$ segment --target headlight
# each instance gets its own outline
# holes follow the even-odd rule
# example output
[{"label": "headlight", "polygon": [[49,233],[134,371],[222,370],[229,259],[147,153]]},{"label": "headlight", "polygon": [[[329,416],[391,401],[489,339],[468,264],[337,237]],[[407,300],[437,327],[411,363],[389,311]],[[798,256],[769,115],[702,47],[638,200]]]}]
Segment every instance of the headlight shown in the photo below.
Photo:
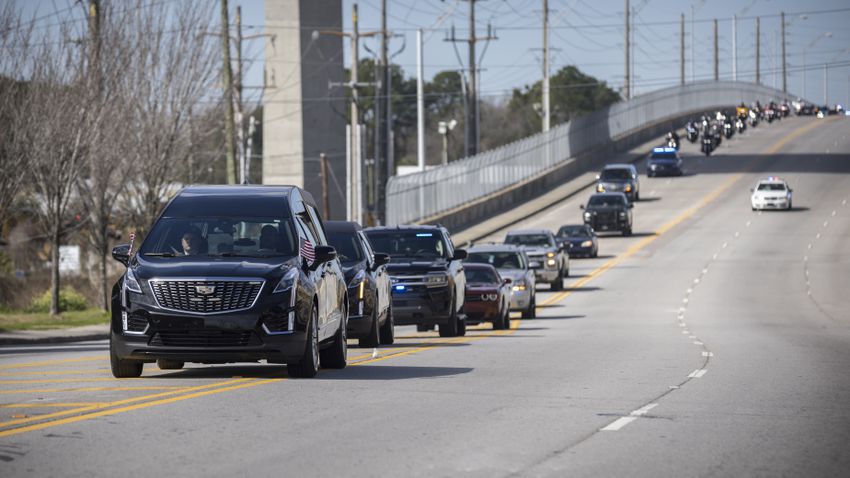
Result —
[{"label": "headlight", "polygon": [[620,217],[622,218],[626,217],[626,213],[624,211],[620,211],[619,214]]},{"label": "headlight", "polygon": [[655,165],[657,164],[652,164],[649,166],[651,170],[655,170],[657,166]]},{"label": "headlight", "polygon": [[124,286],[130,291],[141,294],[142,292],[140,285],[133,272],[131,268],[128,268],[125,277]]},{"label": "headlight", "polygon": [[632,190],[632,186],[629,184],[627,184],[624,189],[625,192],[630,192]]},{"label": "headlight", "polygon": [[547,262],[548,265],[553,266],[555,265],[556,261],[553,259],[549,259]]},{"label": "headlight", "polygon": [[425,280],[427,287],[438,287],[446,285],[448,282],[448,276],[444,274],[435,275],[431,275],[427,276]]},{"label": "headlight", "polygon": [[524,280],[519,280],[513,285],[512,290],[515,291],[522,291],[526,290],[526,284]]},{"label": "headlight", "polygon": [[547,257],[551,258],[555,257],[555,253],[553,252],[547,252]]},{"label": "headlight", "polygon": [[589,219],[591,217],[591,213],[589,211],[585,211],[587,212],[584,212],[584,217]]},{"label": "headlight", "polygon": [[597,192],[604,192],[604,188],[602,184],[598,184],[597,187]]},{"label": "headlight", "polygon": [[361,301],[364,297],[365,282],[366,274],[364,270],[360,270],[354,277],[349,284],[347,288],[357,288],[357,298]]},{"label": "headlight", "polygon": [[278,293],[286,291],[292,289],[294,298],[294,291],[297,286],[297,282],[299,274],[297,268],[293,267],[284,275],[274,289],[272,293]]},{"label": "headlight", "polygon": [[581,243],[581,247],[591,247],[592,245],[592,241],[590,240],[586,240],[588,241],[584,241]]}]

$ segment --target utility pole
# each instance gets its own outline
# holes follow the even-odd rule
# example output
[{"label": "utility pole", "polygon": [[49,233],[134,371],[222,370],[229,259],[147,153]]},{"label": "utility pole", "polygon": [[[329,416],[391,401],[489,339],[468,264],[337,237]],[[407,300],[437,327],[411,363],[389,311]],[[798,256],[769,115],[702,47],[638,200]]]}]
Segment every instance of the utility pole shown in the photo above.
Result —
[{"label": "utility pole", "polygon": [[468,126],[467,131],[469,136],[468,140],[469,148],[467,155],[472,156],[478,153],[478,133],[477,128],[478,124],[477,117],[477,80],[475,45],[476,41],[475,34],[475,0],[468,0],[469,4],[469,56],[469,71],[470,85],[468,86],[469,98],[468,119],[467,117]]},{"label": "utility pole", "polygon": [[247,151],[245,157],[246,155],[245,170],[245,179],[250,182],[251,163],[253,156],[253,139],[257,123],[255,116],[251,115],[249,118],[249,122],[248,133],[246,144]]},{"label": "utility pole", "polygon": [[359,99],[358,87],[359,75],[359,41],[358,18],[358,5],[354,3],[352,13],[352,19],[353,25],[351,37],[351,73],[350,80],[352,85],[351,90],[352,99],[350,107],[350,148],[349,169],[351,173],[348,178],[349,186],[349,195],[348,200],[351,212],[348,221],[358,221],[362,214],[359,207],[361,200],[359,195],[360,187],[360,179],[358,174],[361,170],[360,163],[362,159],[360,155],[359,109],[358,105]]},{"label": "utility pole", "polygon": [[785,16],[784,11],[781,14],[781,50],[782,60],[781,64],[782,68],[782,91],[787,94],[787,81],[786,58],[786,48],[785,25]]},{"label": "utility pole", "polygon": [[387,6],[387,0],[381,0],[381,50],[380,54],[382,69],[382,79],[375,78],[380,83],[378,99],[376,103],[376,117],[383,116],[382,120],[375,134],[378,139],[383,139],[380,143],[380,154],[376,153],[376,164],[374,169],[377,189],[375,210],[378,222],[384,224],[386,183],[390,175],[389,166],[390,149],[392,148],[391,139],[391,128],[390,117],[392,113],[390,105],[389,93],[390,69],[388,53]]},{"label": "utility pole", "polygon": [[696,81],[695,74],[695,57],[694,34],[695,23],[694,21],[695,9],[693,3],[691,6],[691,21],[690,40],[691,58],[690,67],[691,81],[694,82]]},{"label": "utility pole", "polygon": [[425,123],[424,100],[424,89],[423,30],[418,28],[416,37],[417,47],[417,142],[417,164],[420,172],[425,171]]},{"label": "utility pole", "polygon": [[828,99],[828,63],[824,63],[823,68],[823,74],[824,74],[823,78],[824,100],[823,105],[828,105],[829,104]]},{"label": "utility pole", "polygon": [[685,21],[685,17],[683,12],[680,18],[680,85],[685,85]]},{"label": "utility pole", "polygon": [[625,17],[625,37],[624,41],[625,49],[624,47],[625,55],[625,71],[624,94],[626,101],[631,98],[631,91],[630,62],[630,4],[629,0],[625,0],[624,19]]},{"label": "utility pole", "polygon": [[327,157],[325,153],[320,153],[320,170],[322,182],[322,193],[323,217],[327,220],[330,215],[329,196],[328,167]]},{"label": "utility pole", "polygon": [[233,77],[230,57],[228,0],[221,0],[220,6],[221,10],[221,35],[223,60],[222,79],[224,92],[225,112],[226,167],[226,178],[228,184],[236,184],[236,172],[234,134],[235,115],[234,111],[233,96]]},{"label": "utility pole", "polygon": [[718,23],[716,17],[713,21],[714,41],[714,80],[717,81],[719,80],[719,63],[718,32]]},{"label": "utility pole", "polygon": [[755,83],[760,85],[760,18],[758,17],[756,18],[755,41]]},{"label": "utility pole", "polygon": [[542,87],[543,119],[542,132],[549,131],[551,123],[550,100],[549,43],[549,39],[548,0],[543,0],[543,83]]},{"label": "utility pole", "polygon": [[737,81],[737,14],[733,15],[732,28],[732,71],[733,81]]},{"label": "utility pole", "polygon": [[242,71],[242,37],[241,14],[241,6],[237,6],[235,19],[236,35],[236,75],[234,85],[235,124],[237,141],[236,145],[239,162],[239,184],[247,184],[247,171],[244,144],[243,107],[242,98],[243,94]]}]

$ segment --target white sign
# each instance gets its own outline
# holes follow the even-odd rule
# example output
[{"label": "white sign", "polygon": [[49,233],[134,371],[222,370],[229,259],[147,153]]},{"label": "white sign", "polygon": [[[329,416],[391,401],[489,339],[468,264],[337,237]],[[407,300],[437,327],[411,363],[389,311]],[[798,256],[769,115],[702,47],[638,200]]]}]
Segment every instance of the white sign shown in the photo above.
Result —
[{"label": "white sign", "polygon": [[59,247],[59,269],[60,273],[75,275],[79,274],[81,268],[80,257],[80,246],[74,245],[65,245]]}]

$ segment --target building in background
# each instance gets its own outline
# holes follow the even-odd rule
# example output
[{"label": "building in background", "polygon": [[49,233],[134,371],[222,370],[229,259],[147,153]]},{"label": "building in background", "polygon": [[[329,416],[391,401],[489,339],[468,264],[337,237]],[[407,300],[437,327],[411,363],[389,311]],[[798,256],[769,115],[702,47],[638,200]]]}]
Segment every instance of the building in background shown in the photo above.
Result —
[{"label": "building in background", "polygon": [[345,89],[339,84],[348,80],[343,66],[343,38],[335,35],[319,35],[319,31],[342,31],[342,0],[265,0],[265,33],[276,35],[274,41],[265,41],[266,82],[268,87],[264,96],[263,147],[263,184],[287,184],[300,186],[310,191],[321,205],[322,183],[319,155],[324,152],[328,159],[329,169],[328,188],[331,219],[346,219],[345,189],[346,181],[346,115]]}]

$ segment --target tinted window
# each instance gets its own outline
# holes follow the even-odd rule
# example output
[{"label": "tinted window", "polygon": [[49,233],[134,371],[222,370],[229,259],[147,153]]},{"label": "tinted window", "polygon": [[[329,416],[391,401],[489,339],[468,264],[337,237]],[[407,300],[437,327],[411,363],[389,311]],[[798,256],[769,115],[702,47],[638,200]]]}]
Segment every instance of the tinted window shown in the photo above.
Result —
[{"label": "tinted window", "polygon": [[585,237],[589,236],[589,232],[586,227],[582,226],[565,226],[560,228],[558,232],[558,236],[573,237]]},{"label": "tinted window", "polygon": [[364,254],[361,249],[359,241],[355,233],[333,232],[328,232],[327,237],[330,245],[336,249],[340,261],[344,263],[349,262],[361,262],[364,258]]},{"label": "tinted window", "polygon": [[627,169],[616,168],[618,169],[609,169],[603,170],[600,176],[600,179],[605,180],[626,180],[631,179],[631,172]]},{"label": "tinted window", "polygon": [[523,260],[522,255],[516,252],[470,252],[465,262],[474,263],[482,263],[491,265],[498,269],[525,269],[525,264]]},{"label": "tinted window", "polygon": [[651,156],[652,159],[668,159],[673,160],[677,159],[676,154],[677,153],[671,152],[653,152]]},{"label": "tinted window", "polygon": [[210,217],[208,218],[163,218],[157,222],[140,249],[141,254],[205,255],[209,256],[224,255],[255,256],[291,256],[296,254],[296,242],[291,222],[282,218],[255,218],[237,219],[226,217]]},{"label": "tinted window", "polygon": [[550,236],[546,234],[511,234],[506,237],[505,242],[506,244],[510,244],[530,246],[541,246],[546,247],[554,245],[550,238]]},{"label": "tinted window", "polygon": [[590,198],[588,205],[591,206],[605,207],[616,206],[621,206],[625,204],[625,197],[621,196],[611,195],[612,196],[604,195],[595,195]]},{"label": "tinted window", "polygon": [[758,185],[758,191],[785,191],[786,189],[785,185],[781,183],[763,183]]},{"label": "tinted window", "polygon": [[442,234],[437,231],[417,231],[400,230],[396,231],[367,231],[366,233],[375,251],[389,254],[392,257],[431,258],[447,258],[447,248],[442,238]]},{"label": "tinted window", "polygon": [[493,270],[485,269],[465,268],[464,272],[466,277],[467,283],[500,283],[500,278]]}]

